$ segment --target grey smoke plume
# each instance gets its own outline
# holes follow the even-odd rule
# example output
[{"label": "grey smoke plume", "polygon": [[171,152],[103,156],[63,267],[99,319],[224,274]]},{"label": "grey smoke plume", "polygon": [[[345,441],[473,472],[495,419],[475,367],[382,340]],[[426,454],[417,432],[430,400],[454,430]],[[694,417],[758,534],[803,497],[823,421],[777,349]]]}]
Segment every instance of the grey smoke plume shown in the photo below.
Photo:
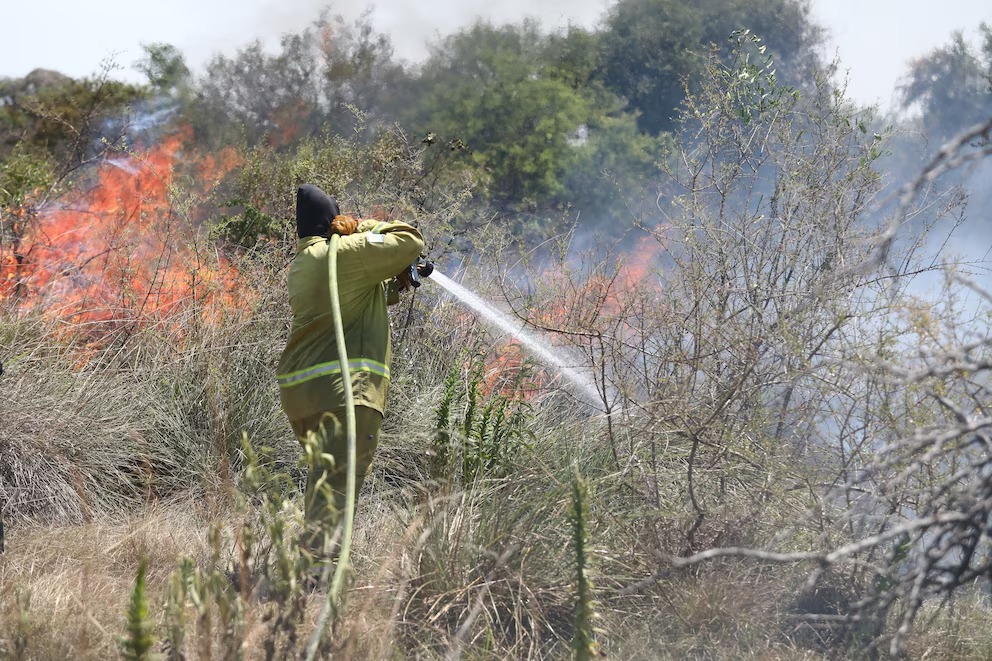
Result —
[{"label": "grey smoke plume", "polygon": [[404,0],[380,0],[374,3],[344,3],[330,4],[323,0],[295,0],[282,3],[273,2],[265,8],[258,18],[257,35],[265,42],[275,43],[282,33],[301,30],[324,10],[352,21],[367,13],[376,29],[390,36],[397,57],[408,62],[419,62],[429,54],[429,44],[466,26],[480,18],[495,24],[518,23],[526,18],[535,18],[547,29],[551,30],[571,24],[591,28],[600,20],[611,2],[604,0],[543,0],[539,3],[528,0],[505,0],[501,2],[490,2],[483,0],[450,0],[446,2],[417,3]]}]

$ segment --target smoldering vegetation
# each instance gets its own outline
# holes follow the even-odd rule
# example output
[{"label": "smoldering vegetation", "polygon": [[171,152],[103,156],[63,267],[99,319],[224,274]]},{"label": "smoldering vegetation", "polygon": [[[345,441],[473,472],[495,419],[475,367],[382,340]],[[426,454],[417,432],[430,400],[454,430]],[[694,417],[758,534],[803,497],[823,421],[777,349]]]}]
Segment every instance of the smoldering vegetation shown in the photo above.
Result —
[{"label": "smoldering vegetation", "polygon": [[[0,491],[6,550],[0,558],[0,652],[9,658],[594,658],[679,659],[988,658],[988,554],[992,294],[988,285],[988,194],[983,182],[990,164],[992,44],[958,40],[916,62],[906,78],[906,108],[889,118],[850,103],[816,49],[820,35],[803,2],[683,3],[625,0],[608,9],[600,30],[545,34],[537,24],[477,25],[439,40],[430,59],[416,68],[393,61],[388,37],[326,15],[270,53],[253,44],[194,75],[173,47],[153,45],[142,64],[148,86],[122,86],[106,75],[72,82],[50,75],[0,83],[0,297]],[[314,560],[300,552],[302,453],[280,410],[273,370],[289,327],[284,276],[293,250],[293,192],[303,182],[317,183],[357,216],[417,219],[437,267],[574,363],[597,393],[593,407],[535,353],[428,281],[393,310],[394,375],[379,453],[359,506],[348,588],[331,608],[326,585],[311,590]]]}]

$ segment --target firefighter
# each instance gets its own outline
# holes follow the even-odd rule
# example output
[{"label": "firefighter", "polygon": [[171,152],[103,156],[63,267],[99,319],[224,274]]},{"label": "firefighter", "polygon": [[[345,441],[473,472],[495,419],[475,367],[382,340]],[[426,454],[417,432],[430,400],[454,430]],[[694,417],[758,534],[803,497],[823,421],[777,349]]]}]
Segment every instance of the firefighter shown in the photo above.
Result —
[{"label": "firefighter", "polygon": [[[375,453],[387,398],[391,346],[387,304],[398,301],[398,292],[410,286],[409,266],[416,261],[424,245],[420,232],[407,223],[358,220],[341,214],[336,201],[313,184],[300,186],[296,196],[297,250],[289,272],[288,287],[293,320],[289,338],[280,358],[277,377],[280,388],[281,404],[300,443],[318,451],[310,453],[305,498],[305,523],[304,549],[319,557],[330,554],[332,536],[345,506],[347,448],[343,375],[351,375],[356,421],[356,498]],[[337,258],[337,278],[348,365],[339,363],[329,288],[329,234],[340,234]]]}]

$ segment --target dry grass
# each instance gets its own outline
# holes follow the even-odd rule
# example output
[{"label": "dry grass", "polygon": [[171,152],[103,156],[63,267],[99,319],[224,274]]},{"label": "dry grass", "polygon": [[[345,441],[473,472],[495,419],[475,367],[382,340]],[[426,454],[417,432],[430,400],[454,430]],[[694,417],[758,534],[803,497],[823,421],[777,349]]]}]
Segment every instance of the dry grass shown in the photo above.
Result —
[{"label": "dry grass", "polygon": [[[182,558],[189,557],[204,566],[212,553],[206,532],[218,519],[195,502],[179,502],[168,505],[159,505],[117,520],[102,520],[86,524],[53,526],[22,523],[7,528],[7,552],[0,557],[0,658],[13,658],[17,636],[23,636],[27,642],[24,659],[116,659],[119,639],[125,632],[125,612],[134,584],[139,558],[148,562],[147,593],[152,613],[158,622],[166,602],[166,583]],[[390,572],[380,570],[378,580],[359,582],[351,599],[353,613],[345,623],[341,645],[369,650],[362,658],[387,658],[390,641],[381,635],[391,614],[382,596],[391,593]],[[263,596],[255,594],[246,602],[243,650],[247,658],[264,658],[265,618],[269,606]],[[306,598],[305,630],[313,627],[323,594],[318,592]],[[360,551],[381,548],[366,535],[358,545]],[[20,601],[26,594],[30,600],[22,623]],[[234,547],[227,541],[222,555],[233,558]],[[362,552],[360,563],[367,567],[374,561]],[[237,520],[237,514],[229,512],[227,521]]]},{"label": "dry grass", "polygon": [[112,658],[116,655],[117,639],[123,632],[125,608],[132,589],[139,557],[148,558],[149,597],[152,603],[161,603],[166,578],[174,568],[178,558],[184,555],[201,556],[206,552],[206,539],[202,531],[206,521],[188,502],[181,505],[155,507],[147,511],[109,520],[104,519],[81,525],[48,526],[26,523],[7,526],[7,551],[0,559],[0,612],[4,613],[0,637],[0,649],[11,655],[17,634],[18,610],[16,595],[30,595],[25,634],[28,640],[27,658],[46,659],[91,659]]},{"label": "dry grass", "polygon": [[[9,530],[7,554],[0,561],[0,650],[11,657],[18,632],[27,634],[27,659],[114,659],[139,557],[148,558],[148,595],[153,614],[162,612],[166,580],[182,556],[191,556],[202,562],[211,554],[204,531],[213,520],[209,512],[197,512],[190,502],[152,508],[120,522],[106,521],[67,526],[16,525]],[[366,505],[356,536],[356,580],[348,598],[348,614],[336,631],[336,649],[353,659],[442,658],[450,646],[452,635],[479,592],[478,577],[461,587],[433,593],[416,566],[423,550],[423,520],[405,523],[381,501]],[[662,586],[657,600],[608,604],[605,621],[609,624],[606,649],[610,657],[630,659],[766,659],[793,661],[830,658],[776,639],[774,628],[780,608],[773,591],[763,592],[758,583],[714,578]],[[512,644],[493,647],[493,636],[529,608],[533,618],[537,605],[527,602],[556,587],[533,584],[546,567],[517,567],[494,582],[482,616],[470,637],[464,658],[563,658],[568,645],[545,647],[525,636]],[[263,658],[265,601],[252,597],[245,611],[245,659]],[[31,594],[26,627],[19,628],[16,594]],[[322,594],[308,597],[304,628],[312,626]],[[560,584],[555,591],[567,597],[567,587]]]},{"label": "dry grass", "polygon": [[[432,346],[464,346],[477,327],[438,326],[424,341],[398,349],[397,376],[377,463],[359,506],[353,555],[355,573],[344,614],[333,630],[333,648],[345,659],[442,659],[457,648],[464,659],[567,658],[572,632],[574,560],[566,516],[572,467],[576,462],[590,481],[590,570],[597,592],[601,648],[613,659],[767,659],[775,661],[818,661],[862,654],[806,635],[795,621],[796,599],[806,577],[803,568],[761,567],[747,561],[728,561],[680,573],[628,595],[623,589],[657,570],[660,555],[679,553],[693,517],[681,491],[680,449],[673,446],[662,511],[648,505],[638,474],[616,471],[601,420],[585,418],[565,400],[536,401],[527,425],[534,439],[510,459],[506,478],[481,477],[466,484],[429,483],[425,450],[431,445],[442,376],[460,356],[435,351]],[[12,369],[13,397],[0,405],[14,425],[0,430],[3,476],[8,498],[7,551],[0,559],[0,657],[15,657],[24,642],[23,659],[106,659],[116,655],[139,559],[148,560],[148,600],[162,641],[167,581],[181,559],[190,556],[198,567],[211,567],[210,528],[223,525],[219,554],[222,567],[235,564],[234,530],[256,513],[236,503],[241,456],[231,440],[250,418],[254,444],[275,447],[273,469],[294,471],[299,451],[277,410],[264,364],[271,352],[257,329],[236,326],[219,330],[177,361],[151,342],[130,371],[113,362],[103,369],[81,370],[47,351],[43,336],[33,345],[22,337],[7,338],[32,348]],[[979,601],[934,621],[913,642],[915,653],[935,658],[979,659],[989,647],[978,626],[987,607]],[[755,521],[747,497],[731,495],[695,534],[700,539],[752,545],[775,532],[768,521],[785,519],[788,508],[774,503]],[[241,603],[241,647],[246,659],[264,658],[272,604],[256,591]],[[323,601],[319,593],[305,596],[298,628],[303,638],[311,631]],[[134,456],[145,457],[157,488],[147,489],[148,474],[115,468],[134,465]],[[195,652],[195,615],[190,609],[189,658],[205,658]],[[28,485],[43,505],[31,510],[23,499]],[[209,645],[216,655],[223,651],[217,632]],[[222,374],[234,385],[224,388],[215,375]],[[80,491],[70,476],[83,474]]]},{"label": "dry grass", "polygon": [[[334,626],[331,645],[342,658],[566,659],[574,627],[574,559],[566,515],[574,464],[590,483],[588,558],[599,618],[599,644],[609,657],[624,659],[737,659],[805,661],[863,657],[865,649],[811,636],[795,619],[807,569],[728,560],[672,574],[632,592],[624,591],[662,567],[665,556],[684,554],[691,544],[759,546],[796,523],[793,540],[815,534],[795,518],[803,504],[795,494],[784,493],[780,458],[767,450],[760,500],[746,487],[753,473],[728,471],[720,480],[700,479],[694,494],[709,508],[699,526],[685,490],[687,442],[661,434],[656,457],[635,417],[611,430],[569,400],[552,395],[528,401],[527,438],[496,472],[431,482],[427,452],[436,437],[435,420],[447,373],[470,378],[465,353],[449,347],[487,347],[483,329],[458,317],[450,306],[434,311],[424,298],[413,316],[437,322],[412,329],[410,341],[397,347],[391,400],[375,468],[360,502],[353,549],[354,579],[342,617]],[[158,640],[163,640],[167,584],[181,559],[191,558],[197,568],[227,570],[237,565],[236,530],[247,519],[265,542],[254,495],[238,491],[245,461],[237,442],[246,429],[254,446],[274,448],[269,468],[299,477],[298,449],[280,412],[271,374],[282,328],[276,313],[255,323],[248,312],[204,328],[183,350],[153,333],[131,337],[126,351],[102,354],[84,367],[72,362],[74,347],[61,345],[39,321],[0,322],[0,344],[20,349],[4,378],[12,395],[0,403],[0,497],[6,498],[7,552],[0,560],[0,657],[98,659],[115,658],[139,559],[148,561],[148,595]],[[979,626],[988,606],[979,599],[928,623],[913,641],[913,653],[930,658],[979,659],[990,647]],[[258,590],[237,603],[243,619],[236,637],[246,659],[264,658],[274,602]],[[297,628],[305,640],[322,605],[322,593],[304,595]],[[460,381],[451,420],[466,414],[469,387]],[[189,606],[188,659],[198,658],[195,614]],[[300,505],[290,483],[285,487],[286,513]],[[206,646],[215,654],[223,652],[220,632],[214,631]],[[224,529],[216,548],[208,540],[213,526]],[[628,453],[618,467],[613,449]],[[455,445],[467,436],[454,428]]]},{"label": "dry grass", "polygon": [[953,659],[963,661],[978,661],[992,658],[992,630],[989,626],[989,597],[987,588],[976,586],[942,605],[934,603],[925,606],[916,629],[907,646],[907,658],[923,660]]}]

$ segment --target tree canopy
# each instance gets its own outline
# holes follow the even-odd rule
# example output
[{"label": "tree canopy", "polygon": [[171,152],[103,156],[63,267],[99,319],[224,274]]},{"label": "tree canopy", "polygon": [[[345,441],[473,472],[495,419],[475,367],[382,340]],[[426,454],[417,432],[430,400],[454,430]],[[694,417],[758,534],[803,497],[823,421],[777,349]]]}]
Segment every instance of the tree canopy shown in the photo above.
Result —
[{"label": "tree canopy", "polygon": [[918,108],[927,135],[935,141],[943,142],[966,126],[972,125],[992,117],[992,26],[982,23],[979,27],[980,44],[976,46],[966,39],[963,32],[957,31],[952,34],[949,42],[912,61],[908,74],[900,86],[902,109]]},{"label": "tree canopy", "polygon": [[[5,207],[18,206],[28,197],[62,179],[121,139],[127,120],[127,108],[147,97],[147,91],[141,87],[112,80],[106,73],[90,78],[77,80],[53,71],[38,69],[19,79],[0,79],[0,218]],[[5,235],[10,230],[5,225],[2,231]]]},{"label": "tree canopy", "polygon": [[[356,127],[371,128],[367,136],[396,127],[416,140],[449,146],[449,159],[474,177],[477,199],[511,215],[571,213],[594,225],[629,211],[627,196],[656,187],[687,92],[697,91],[709,58],[728,59],[731,33],[744,29],[760,37],[780,81],[808,94],[817,78],[829,74],[817,55],[823,32],[812,19],[809,0],[703,0],[692,4],[669,0],[619,0],[609,7],[597,28],[548,31],[535,21],[501,25],[478,22],[436,40],[426,61],[414,66],[396,60],[389,37],[376,31],[368,13],[352,23],[325,12],[299,32],[285,34],[274,50],[252,41],[230,55],[216,55],[201,73],[191,71],[180,51],[170,44],[149,44],[136,68],[148,78],[145,88],[105,80],[75,81],[52,73],[18,81],[0,81],[0,154],[9,172],[45,172],[25,165],[41,152],[62,158],[70,151],[78,164],[88,149],[79,129],[84,116],[98,117],[147,97],[155,96],[157,107],[169,107],[173,121],[189,126],[200,143],[213,149],[221,146],[294,148],[299,141],[323,135],[350,136]],[[992,33],[982,25],[983,44],[977,48],[957,33],[950,43],[915,61],[902,87],[904,107],[919,108],[928,134],[940,141],[960,126],[980,119],[991,105]]]},{"label": "tree canopy", "polygon": [[729,36],[733,31],[747,29],[762,37],[783,67],[784,81],[796,84],[818,63],[815,51],[821,38],[821,31],[812,21],[808,2],[801,0],[705,0],[691,4],[674,0],[620,0],[610,9],[601,34],[601,61],[599,76],[605,86],[628,101],[628,108],[639,113],[638,126],[644,131],[655,134],[672,129],[677,111],[687,89],[693,89],[704,68],[706,51],[715,46],[724,54],[729,53]]},{"label": "tree canopy", "polygon": [[536,23],[496,26],[481,22],[439,43],[419,74],[417,95],[405,123],[416,131],[458,140],[467,146],[465,161],[487,181],[492,199],[515,206],[557,207],[571,202],[586,203],[609,198],[609,178],[605,173],[629,175],[650,170],[652,163],[660,157],[659,141],[637,132],[635,116],[623,111],[624,102],[595,79],[595,35],[577,28],[553,37],[543,34]]}]

